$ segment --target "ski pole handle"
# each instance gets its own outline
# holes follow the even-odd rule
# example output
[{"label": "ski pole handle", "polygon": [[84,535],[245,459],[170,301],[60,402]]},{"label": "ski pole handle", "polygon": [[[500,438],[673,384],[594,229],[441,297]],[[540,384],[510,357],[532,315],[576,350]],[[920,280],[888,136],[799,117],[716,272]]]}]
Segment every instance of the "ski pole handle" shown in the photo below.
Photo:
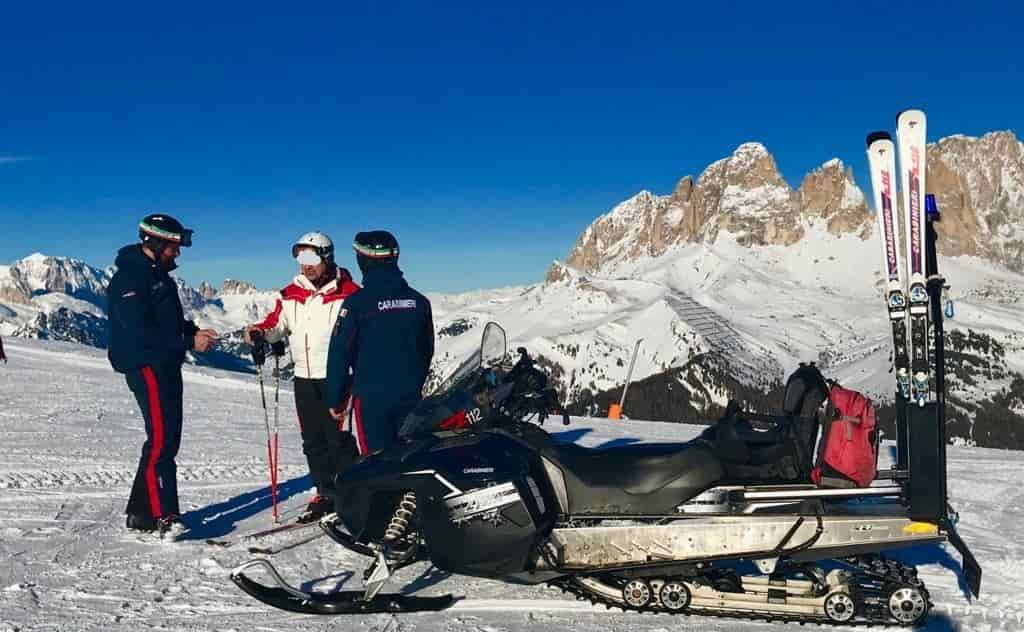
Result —
[{"label": "ski pole handle", "polygon": [[266,342],[264,334],[261,330],[255,329],[249,334],[252,342],[252,348],[251,352],[254,364],[261,367],[264,363],[266,358]]}]

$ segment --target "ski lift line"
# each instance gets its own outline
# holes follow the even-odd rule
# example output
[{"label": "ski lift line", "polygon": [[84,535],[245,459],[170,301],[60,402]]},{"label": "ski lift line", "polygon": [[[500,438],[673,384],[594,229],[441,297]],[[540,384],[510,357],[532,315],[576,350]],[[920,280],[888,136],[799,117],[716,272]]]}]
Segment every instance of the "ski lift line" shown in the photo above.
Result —
[{"label": "ski lift line", "polygon": [[628,387],[630,383],[639,349],[643,338],[641,338],[636,341],[626,378],[620,402],[620,410],[624,403]]}]

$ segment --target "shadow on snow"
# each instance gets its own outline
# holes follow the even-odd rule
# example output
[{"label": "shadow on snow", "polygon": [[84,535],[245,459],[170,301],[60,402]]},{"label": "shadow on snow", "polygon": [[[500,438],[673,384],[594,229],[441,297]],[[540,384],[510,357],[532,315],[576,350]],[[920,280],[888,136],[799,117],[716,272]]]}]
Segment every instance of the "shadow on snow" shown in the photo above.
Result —
[{"label": "shadow on snow", "polygon": [[[270,486],[256,490],[240,494],[227,500],[191,511],[183,515],[182,519],[189,529],[184,539],[199,540],[221,537],[234,531],[237,523],[272,508]],[[292,496],[308,491],[313,487],[312,481],[308,474],[282,482],[278,486],[278,506]]]}]

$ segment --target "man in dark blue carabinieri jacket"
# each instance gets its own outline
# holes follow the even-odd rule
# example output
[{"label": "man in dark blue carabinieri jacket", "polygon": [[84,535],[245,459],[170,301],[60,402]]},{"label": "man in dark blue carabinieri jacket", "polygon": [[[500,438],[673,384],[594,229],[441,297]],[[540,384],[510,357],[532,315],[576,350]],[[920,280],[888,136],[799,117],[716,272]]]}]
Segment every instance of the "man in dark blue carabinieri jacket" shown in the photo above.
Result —
[{"label": "man in dark blue carabinieri jacket", "polygon": [[398,266],[399,246],[393,235],[385,230],[357,233],[353,246],[363,278],[363,286],[347,298],[338,318],[328,351],[326,400],[336,420],[348,420],[361,457],[386,448],[395,441],[401,421],[421,399],[421,392],[434,352],[434,333],[430,301],[409,286]]},{"label": "man in dark blue carabinieri jacket", "polygon": [[107,289],[110,335],[109,359],[114,369],[123,374],[141,409],[147,434],[126,511],[126,526],[133,530],[168,532],[174,537],[184,530],[179,518],[175,460],[181,440],[183,390],[181,368],[188,350],[207,352],[218,334],[212,330],[201,330],[191,321],[185,319],[174,279],[168,273],[176,267],[175,259],[180,255],[180,248],[190,246],[192,232],[174,218],[164,214],[150,214],[139,223],[140,242],[120,248],[115,263],[117,269]]}]

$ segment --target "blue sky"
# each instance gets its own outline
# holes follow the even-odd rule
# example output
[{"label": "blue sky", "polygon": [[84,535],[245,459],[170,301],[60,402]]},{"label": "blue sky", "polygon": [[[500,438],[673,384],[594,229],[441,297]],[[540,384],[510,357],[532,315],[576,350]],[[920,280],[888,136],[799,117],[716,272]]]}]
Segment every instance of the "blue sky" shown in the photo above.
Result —
[{"label": "blue sky", "polygon": [[1020,45],[1021,2],[906,3],[740,2],[553,6],[414,3],[154,3],[6,6],[0,18],[0,263],[37,251],[78,257],[100,267],[111,263],[116,248],[133,240],[136,221],[152,209],[174,214],[196,229],[195,246],[183,254],[179,273],[191,282],[241,277],[272,288],[293,274],[289,242],[307,229],[324,229],[342,246],[340,260],[354,268],[346,245],[357,230],[384,228],[394,231],[403,247],[403,266],[412,283],[425,291],[452,291],[537,281],[554,258],[562,258],[590,220],[643,188],[667,194],[682,175],[695,174],[748,139],[765,143],[791,184],[834,155],[855,167],[858,183],[867,188],[863,138],[872,129],[892,127],[897,110],[920,106],[929,114],[929,138],[1002,129],[1024,130],[1024,47]]}]

